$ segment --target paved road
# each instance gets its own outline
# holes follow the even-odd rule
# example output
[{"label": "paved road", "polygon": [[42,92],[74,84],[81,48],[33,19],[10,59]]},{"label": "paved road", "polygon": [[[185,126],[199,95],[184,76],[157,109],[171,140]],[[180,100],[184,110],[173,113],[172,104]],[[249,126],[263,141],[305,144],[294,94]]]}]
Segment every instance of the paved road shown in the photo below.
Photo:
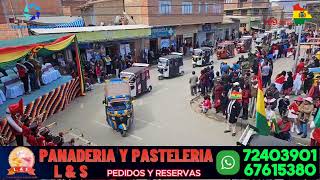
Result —
[{"label": "paved road", "polygon": [[[188,81],[192,71],[195,70],[198,75],[201,69],[200,67],[193,69],[190,58],[185,60],[185,75],[180,77],[159,81],[157,78],[157,69],[151,69],[151,80],[153,85],[153,89],[151,93],[143,95],[134,101],[135,115],[135,124],[133,129],[125,139],[119,134],[106,125],[104,107],[102,104],[103,96],[103,85],[96,85],[94,91],[88,92],[86,96],[77,98],[73,103],[68,106],[66,110],[55,115],[48,120],[46,124],[57,122],[57,125],[53,129],[54,132],[60,132],[71,128],[75,129],[66,135],[66,141],[74,137],[78,139],[77,144],[85,144],[91,141],[91,145],[234,145],[241,133],[238,133],[236,137],[232,137],[223,133],[225,127],[225,123],[215,121],[193,111],[189,103],[191,99]],[[291,70],[293,61],[288,59],[280,59],[275,64],[274,76],[283,70]],[[219,69],[221,61],[214,60],[215,71]],[[238,59],[239,55],[234,58],[226,60],[230,65]]]},{"label": "paved road", "polygon": [[[73,128],[74,130],[67,134],[66,139],[67,140],[74,136],[80,140],[76,141],[81,144],[91,142],[91,145],[234,145],[238,137],[225,136],[223,132],[226,124],[208,119],[202,115],[197,113],[192,110],[189,103],[191,99],[188,81],[192,70],[196,70],[198,74],[202,68],[192,68],[191,59],[186,59],[184,67],[185,69],[185,76],[159,81],[157,78],[157,69],[151,69],[151,77],[153,85],[153,89],[151,93],[143,95],[134,101],[135,115],[135,126],[129,136],[124,138],[118,133],[109,128],[106,123],[104,108],[102,104],[103,96],[103,85],[96,85],[94,91],[88,92],[86,96],[77,98],[73,103],[68,106],[66,110],[51,117],[45,124],[49,124],[53,122],[58,122],[52,129],[54,132],[58,132]],[[215,61],[215,69],[219,69],[220,61]],[[226,61],[233,63],[238,57]]]}]

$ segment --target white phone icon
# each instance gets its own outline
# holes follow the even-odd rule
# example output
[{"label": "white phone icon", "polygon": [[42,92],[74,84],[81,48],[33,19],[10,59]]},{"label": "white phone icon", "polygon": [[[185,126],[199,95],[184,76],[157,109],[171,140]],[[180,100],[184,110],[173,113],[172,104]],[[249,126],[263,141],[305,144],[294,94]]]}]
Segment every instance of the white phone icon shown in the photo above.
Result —
[{"label": "white phone icon", "polygon": [[227,158],[225,161],[224,159],[224,163],[229,166],[231,166],[232,165],[231,161],[229,164]]},{"label": "white phone icon", "polygon": [[235,165],[235,159],[231,156],[228,155],[228,156],[223,157],[221,161],[222,169],[232,169]]}]

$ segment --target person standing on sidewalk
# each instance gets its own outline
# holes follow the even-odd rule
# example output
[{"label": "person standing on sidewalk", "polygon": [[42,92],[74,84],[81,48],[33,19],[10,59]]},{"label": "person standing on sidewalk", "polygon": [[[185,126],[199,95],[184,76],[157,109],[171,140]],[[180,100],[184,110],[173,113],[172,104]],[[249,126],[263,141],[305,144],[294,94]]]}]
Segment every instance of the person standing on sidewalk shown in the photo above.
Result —
[{"label": "person standing on sidewalk", "polygon": [[250,89],[251,87],[250,91],[251,95],[249,107],[249,115],[252,119],[256,113],[256,102],[257,98],[258,82],[257,75],[253,75],[251,78],[250,83],[251,84]]},{"label": "person standing on sidewalk", "polygon": [[192,96],[197,95],[197,90],[198,76],[196,76],[195,71],[192,71],[192,75],[189,80],[190,87],[191,93]]},{"label": "person standing on sidewalk", "polygon": [[236,99],[232,99],[229,104],[227,108],[227,118],[228,116],[227,123],[227,127],[224,133],[227,133],[232,132],[232,136],[235,136],[236,134],[236,124],[241,111],[241,106],[240,101],[242,100]]},{"label": "person standing on sidewalk", "polygon": [[268,62],[265,62],[261,70],[263,85],[264,89],[265,88],[267,87],[268,79],[271,67],[270,69],[270,65],[269,67]]},{"label": "person standing on sidewalk", "polygon": [[301,97],[299,97],[289,106],[288,111],[288,118],[291,120],[292,124],[291,129],[291,131],[293,134],[295,130],[299,135],[300,131],[299,121],[297,121],[297,120],[299,112],[299,107],[303,101],[303,98]]},{"label": "person standing on sidewalk", "polygon": [[242,92],[242,102],[243,112],[242,119],[247,120],[248,118],[248,108],[250,100],[251,92],[250,94],[250,89],[248,84],[244,84]]},{"label": "person standing on sidewalk", "polygon": [[313,101],[311,97],[306,97],[308,98],[305,98],[303,103],[299,106],[299,112],[300,129],[300,133],[297,135],[302,135],[302,138],[306,138],[307,136],[307,126],[308,122],[310,119],[312,113],[314,109]]}]

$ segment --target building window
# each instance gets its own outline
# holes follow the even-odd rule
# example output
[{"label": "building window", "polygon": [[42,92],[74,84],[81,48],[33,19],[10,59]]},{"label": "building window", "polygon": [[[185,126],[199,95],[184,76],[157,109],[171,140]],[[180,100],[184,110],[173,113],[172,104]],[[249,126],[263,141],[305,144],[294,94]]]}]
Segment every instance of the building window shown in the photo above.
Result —
[{"label": "building window", "polygon": [[192,14],[192,2],[182,2],[182,14]]},{"label": "building window", "polygon": [[263,9],[262,11],[262,15],[267,16],[269,15],[268,12],[269,14],[268,9]]},{"label": "building window", "polygon": [[170,14],[171,12],[171,6],[172,8],[171,4],[171,0],[160,0],[159,3],[159,13],[162,14]]},{"label": "building window", "polygon": [[247,2],[247,0],[240,0],[240,2]]},{"label": "building window", "polygon": [[232,3],[232,0],[225,0],[225,2],[226,4],[231,3]]},{"label": "building window", "polygon": [[242,16],[246,16],[247,14],[247,10],[241,10],[241,14]]},{"label": "building window", "polygon": [[226,10],[226,15],[231,15],[232,16],[233,15],[233,11],[232,10],[228,10],[227,12]]},{"label": "building window", "polygon": [[205,3],[205,13],[208,14],[209,10],[209,4],[207,3]]},{"label": "building window", "polygon": [[198,13],[201,14],[202,10],[202,4],[199,0],[198,7]]},{"label": "building window", "polygon": [[245,28],[246,27],[246,23],[241,23],[240,26],[241,27]]},{"label": "building window", "polygon": [[213,14],[221,14],[222,10],[221,4],[213,4]]},{"label": "building window", "polygon": [[259,9],[253,9],[253,15],[259,15]]}]

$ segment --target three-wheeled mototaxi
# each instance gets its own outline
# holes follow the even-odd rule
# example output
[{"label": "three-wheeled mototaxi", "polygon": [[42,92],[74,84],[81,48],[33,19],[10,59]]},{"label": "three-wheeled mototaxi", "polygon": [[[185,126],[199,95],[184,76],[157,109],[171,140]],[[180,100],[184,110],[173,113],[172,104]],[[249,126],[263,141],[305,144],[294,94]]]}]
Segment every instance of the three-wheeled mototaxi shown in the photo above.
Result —
[{"label": "three-wheeled mototaxi", "polygon": [[134,97],[141,95],[147,92],[151,92],[152,88],[150,77],[149,66],[149,64],[141,63],[134,63],[130,68],[123,70],[120,74],[120,78],[124,80],[125,81],[129,82],[129,83],[131,90],[131,96]]},{"label": "three-wheeled mototaxi", "polygon": [[105,98],[103,102],[105,106],[106,116],[106,120],[109,126],[121,133],[122,136],[125,137],[127,133],[127,132],[133,123],[134,117],[134,112],[131,95],[129,83],[119,78],[108,80],[107,79],[104,90],[105,94]]},{"label": "three-wheeled mototaxi", "polygon": [[235,56],[234,49],[235,51],[235,46],[234,42],[230,41],[227,41],[223,42],[219,44],[218,43],[217,58],[218,60],[223,59],[233,58]]},{"label": "three-wheeled mototaxi", "polygon": [[164,78],[167,78],[179,76],[184,74],[183,67],[183,60],[182,56],[178,55],[166,55],[168,56],[161,57],[159,58],[158,65],[158,73],[159,71],[158,79],[161,80]]},{"label": "three-wheeled mototaxi", "polygon": [[240,53],[245,53],[251,51],[252,43],[252,36],[242,36],[244,37],[240,38],[238,43],[237,44],[237,51]]},{"label": "three-wheeled mototaxi", "polygon": [[213,61],[210,61],[211,56],[213,55],[213,51],[212,48],[208,47],[202,47],[198,49],[194,49],[192,58],[192,62],[193,68],[194,68],[198,66],[204,66],[213,64]]}]

